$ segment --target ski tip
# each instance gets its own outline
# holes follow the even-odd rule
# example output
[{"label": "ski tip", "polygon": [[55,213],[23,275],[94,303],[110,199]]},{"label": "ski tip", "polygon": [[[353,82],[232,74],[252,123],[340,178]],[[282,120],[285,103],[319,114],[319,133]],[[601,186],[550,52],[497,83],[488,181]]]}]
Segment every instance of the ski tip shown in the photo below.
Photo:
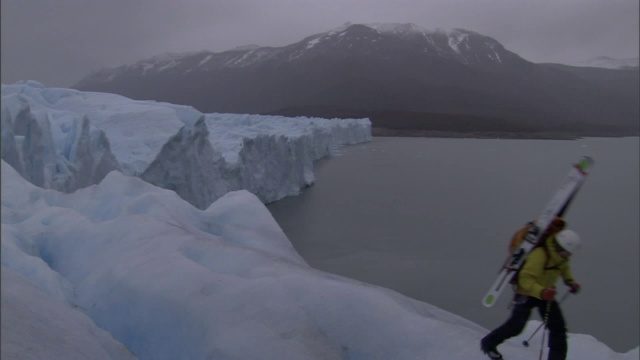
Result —
[{"label": "ski tip", "polygon": [[494,295],[489,295],[485,297],[482,302],[485,307],[490,307],[495,303],[495,299],[496,299]]},{"label": "ski tip", "polygon": [[593,166],[594,162],[595,162],[594,159],[588,156],[584,156],[579,162],[575,164],[575,167],[579,170],[584,173],[586,173],[589,168]]}]

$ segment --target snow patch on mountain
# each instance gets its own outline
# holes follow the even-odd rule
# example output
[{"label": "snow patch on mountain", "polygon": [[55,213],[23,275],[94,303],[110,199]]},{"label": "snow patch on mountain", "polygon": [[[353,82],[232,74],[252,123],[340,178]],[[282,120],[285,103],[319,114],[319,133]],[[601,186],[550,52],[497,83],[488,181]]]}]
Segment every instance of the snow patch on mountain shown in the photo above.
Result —
[{"label": "snow patch on mountain", "polygon": [[306,49],[309,49],[313,47],[319,42],[320,42],[320,38],[316,38],[307,42]]},{"label": "snow patch on mountain", "polygon": [[456,53],[461,54],[461,50],[460,46],[464,43],[465,50],[470,50],[470,47],[467,41],[469,36],[469,34],[459,31],[454,31],[449,33],[448,42],[449,45]]},{"label": "snow patch on mountain", "polygon": [[178,61],[170,61],[170,62],[159,67],[157,70],[159,72],[167,70],[180,64],[180,62]]},{"label": "snow patch on mountain", "polygon": [[210,61],[213,55],[207,55],[203,60],[198,63],[198,67],[202,66],[203,65],[209,61],[209,59]]},{"label": "snow patch on mountain", "polygon": [[266,48],[261,48],[249,50],[246,52],[230,57],[224,64],[224,66],[229,67],[245,67],[249,66],[266,61],[273,58],[280,53],[279,48],[274,48],[264,47]]}]

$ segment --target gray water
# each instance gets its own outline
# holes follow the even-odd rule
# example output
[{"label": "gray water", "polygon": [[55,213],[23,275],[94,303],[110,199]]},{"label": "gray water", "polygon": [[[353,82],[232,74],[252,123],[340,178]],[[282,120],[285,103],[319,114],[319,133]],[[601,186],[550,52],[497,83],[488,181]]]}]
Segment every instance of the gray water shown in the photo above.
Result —
[{"label": "gray water", "polygon": [[[507,253],[507,244],[514,231],[529,220],[535,219],[569,171],[570,166],[584,155],[594,157],[596,164],[566,216],[569,227],[578,232],[583,240],[583,247],[572,259],[574,275],[583,288],[580,294],[568,298],[563,305],[570,332],[592,335],[616,351],[625,352],[639,345],[640,270],[639,261],[640,247],[639,138],[592,138],[573,141],[410,138],[376,138],[372,142],[343,148],[338,156],[315,162],[316,183],[298,196],[283,199],[267,206],[299,253],[315,268],[389,288],[459,315],[490,329],[497,327],[507,318],[511,290],[506,290],[498,303],[489,309],[482,306],[481,299],[493,281]],[[560,296],[566,290],[560,284]]]}]

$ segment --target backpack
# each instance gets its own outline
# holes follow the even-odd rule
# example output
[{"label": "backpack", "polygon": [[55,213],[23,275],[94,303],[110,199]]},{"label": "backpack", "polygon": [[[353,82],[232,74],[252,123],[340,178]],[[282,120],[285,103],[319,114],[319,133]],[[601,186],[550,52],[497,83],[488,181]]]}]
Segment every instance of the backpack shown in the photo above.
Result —
[{"label": "backpack", "polygon": [[530,230],[533,227],[534,223],[533,221],[529,221],[526,225],[521,228],[513,235],[509,245],[509,249],[508,250],[509,256],[513,255],[520,245],[524,240],[525,236]]},{"label": "backpack", "polygon": [[[518,248],[524,239],[525,235],[528,233],[532,226],[534,226],[534,222],[530,221],[523,227],[516,232],[513,236],[510,243],[509,248],[509,256],[511,257]],[[545,266],[544,269],[549,270],[557,268],[561,265],[557,264],[554,266],[549,266],[551,258],[548,251],[547,247],[545,246],[546,240],[548,236],[543,235],[538,242],[529,252],[530,253],[536,248],[540,247],[543,249],[546,256]],[[522,265],[519,269],[516,270],[509,283],[515,287],[518,283],[519,274],[521,270],[524,266],[524,261]],[[560,221],[564,228],[564,220],[560,219],[555,220],[556,221]],[[529,254],[525,254],[525,256]],[[526,263],[526,257],[525,260]]]},{"label": "backpack", "polygon": [[[513,255],[523,241],[526,235],[531,229],[535,225],[535,221],[529,221],[525,226],[520,229],[513,235],[509,245],[509,256]],[[556,216],[551,222],[550,226],[554,225],[560,229],[563,229],[566,225],[565,220],[559,216]],[[543,245],[546,239],[543,233],[543,236],[539,240],[538,244],[536,244],[534,248]]]},{"label": "backpack", "polygon": [[[534,221],[529,221],[527,224],[514,233],[509,244],[508,252],[510,257],[514,254],[524,240],[525,236],[531,229],[534,225]],[[537,244],[531,249],[529,253],[538,247],[542,247],[547,255],[547,263],[549,260],[549,258],[546,247],[544,245],[546,238],[540,238]],[[523,264],[516,271],[509,282],[512,285],[517,285],[518,281],[519,274],[524,265],[524,261]]]}]

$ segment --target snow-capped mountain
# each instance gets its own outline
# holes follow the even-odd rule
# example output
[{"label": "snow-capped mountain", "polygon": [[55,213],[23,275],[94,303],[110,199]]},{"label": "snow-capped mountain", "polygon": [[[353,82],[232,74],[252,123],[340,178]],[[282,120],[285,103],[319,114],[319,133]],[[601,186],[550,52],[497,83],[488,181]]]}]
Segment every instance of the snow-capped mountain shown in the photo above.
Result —
[{"label": "snow-capped mountain", "polygon": [[[378,119],[370,112],[384,110],[424,113],[425,125],[432,114],[474,115],[488,122],[498,119],[516,124],[515,129],[525,124],[534,132],[551,131],[579,131],[575,125],[581,124],[582,132],[605,131],[618,127],[638,129],[638,84],[637,73],[598,74],[594,76],[585,71],[578,75],[561,67],[531,63],[505,48],[496,40],[473,31],[460,29],[446,30],[439,29],[431,30],[412,24],[347,24],[329,31],[309,36],[296,43],[281,47],[246,46],[218,53],[206,51],[184,54],[167,54],[111,69],[103,69],[87,76],[74,87],[81,90],[111,92],[137,99],[148,99],[191,105],[204,112],[251,113],[281,114],[288,109],[298,109],[296,115],[307,115],[319,107],[352,109],[357,117],[370,117],[375,128]],[[326,111],[314,116],[329,117],[338,116],[334,112]]]},{"label": "snow-capped mountain", "polygon": [[496,40],[472,31],[457,29],[448,31],[440,29],[431,30],[412,24],[381,24],[353,25],[349,23],[342,26],[323,33],[312,35],[292,45],[281,47],[261,47],[257,45],[240,46],[228,51],[217,53],[207,51],[179,54],[167,53],[114,69],[103,69],[92,74],[77,84],[79,88],[88,83],[104,81],[108,82],[122,74],[146,76],[167,72],[187,74],[194,71],[210,71],[222,68],[238,68],[255,67],[268,63],[295,63],[327,56],[332,57],[382,54],[390,50],[401,51],[419,51],[424,58],[442,58],[473,66],[491,66],[495,64],[524,62],[519,56],[507,50]]}]

